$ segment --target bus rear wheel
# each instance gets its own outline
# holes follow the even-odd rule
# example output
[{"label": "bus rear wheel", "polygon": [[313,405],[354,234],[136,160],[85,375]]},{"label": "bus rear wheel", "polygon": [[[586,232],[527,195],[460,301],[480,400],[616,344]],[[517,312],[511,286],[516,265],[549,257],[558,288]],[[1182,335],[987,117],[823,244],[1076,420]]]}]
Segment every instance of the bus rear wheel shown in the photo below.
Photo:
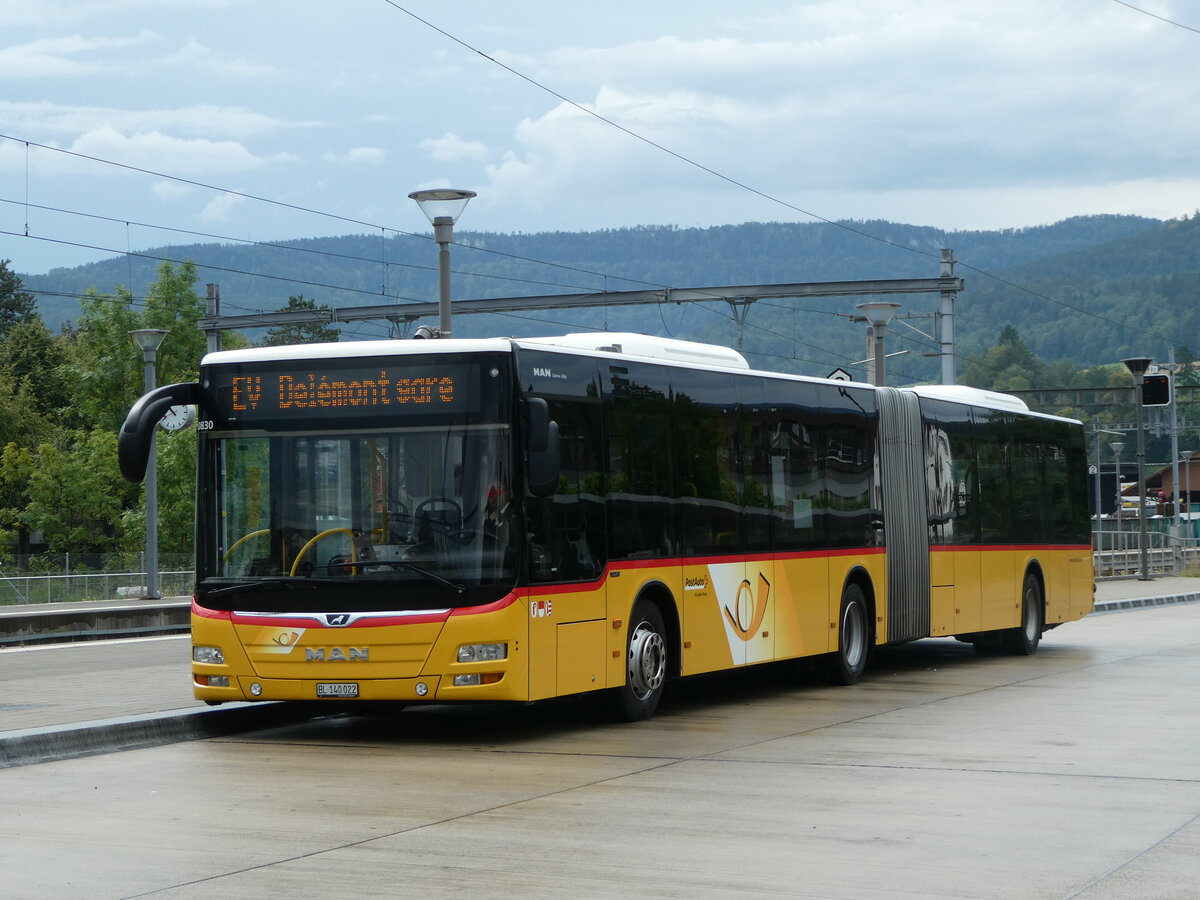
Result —
[{"label": "bus rear wheel", "polygon": [[668,670],[668,652],[664,622],[659,607],[642,599],[634,605],[627,641],[625,684],[616,691],[615,713],[623,721],[640,721],[648,719],[654,714],[663,694]]},{"label": "bus rear wheel", "polygon": [[1029,573],[1025,576],[1022,592],[1021,625],[1004,633],[1002,639],[1003,647],[1009,654],[1023,656],[1033,654],[1039,646],[1044,623],[1044,610],[1042,594],[1039,581],[1033,573]]},{"label": "bus rear wheel", "polygon": [[870,647],[869,611],[864,592],[858,584],[850,584],[845,588],[841,602],[838,633],[838,647],[828,665],[828,673],[836,684],[849,685],[857,683],[865,670]]}]

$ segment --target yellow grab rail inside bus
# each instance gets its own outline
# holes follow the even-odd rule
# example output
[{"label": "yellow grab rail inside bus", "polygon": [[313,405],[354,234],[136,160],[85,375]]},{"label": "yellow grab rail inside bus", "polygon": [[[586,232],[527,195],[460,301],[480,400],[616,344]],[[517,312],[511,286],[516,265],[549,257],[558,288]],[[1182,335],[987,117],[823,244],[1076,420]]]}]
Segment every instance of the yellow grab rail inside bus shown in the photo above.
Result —
[{"label": "yellow grab rail inside bus", "polygon": [[222,563],[228,562],[233,553],[239,546],[248,541],[265,534],[269,534],[270,528],[264,528],[249,533],[238,539],[225,553],[222,558]]},{"label": "yellow grab rail inside bus", "polygon": [[[350,537],[350,554],[352,563],[357,563],[357,549],[354,532],[346,528],[332,528],[319,533],[309,540],[298,553],[289,573],[290,576],[295,576],[301,561],[308,550],[320,540],[332,534],[343,533]],[[352,574],[358,574],[355,570]]]}]

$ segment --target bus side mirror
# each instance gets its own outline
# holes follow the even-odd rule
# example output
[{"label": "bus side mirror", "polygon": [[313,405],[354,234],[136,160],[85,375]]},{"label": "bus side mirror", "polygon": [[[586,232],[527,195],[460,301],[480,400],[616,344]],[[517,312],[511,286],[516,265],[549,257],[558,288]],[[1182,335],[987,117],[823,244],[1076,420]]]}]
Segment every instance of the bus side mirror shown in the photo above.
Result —
[{"label": "bus side mirror", "polygon": [[170,407],[178,405],[200,405],[201,389],[199,383],[182,383],[158,388],[143,395],[131,408],[118,434],[118,462],[122,476],[128,481],[136,483],[144,481],[155,427]]},{"label": "bus side mirror", "polygon": [[560,450],[559,431],[557,423],[550,420],[548,405],[545,399],[533,397],[527,400],[528,418],[528,485],[530,493],[539,497],[550,497],[557,491],[560,469]]}]

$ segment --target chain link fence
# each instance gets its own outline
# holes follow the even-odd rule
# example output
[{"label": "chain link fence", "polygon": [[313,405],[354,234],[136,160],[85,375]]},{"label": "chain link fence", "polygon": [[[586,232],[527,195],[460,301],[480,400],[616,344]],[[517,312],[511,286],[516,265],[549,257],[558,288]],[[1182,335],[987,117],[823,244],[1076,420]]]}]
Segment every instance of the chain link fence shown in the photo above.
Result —
[{"label": "chain link fence", "polygon": [[[145,595],[147,578],[143,553],[77,554],[48,554],[25,555],[0,555],[0,606],[8,605],[126,599]],[[193,559],[191,554],[159,554],[158,568],[161,596],[186,596],[191,594],[194,581]]]}]

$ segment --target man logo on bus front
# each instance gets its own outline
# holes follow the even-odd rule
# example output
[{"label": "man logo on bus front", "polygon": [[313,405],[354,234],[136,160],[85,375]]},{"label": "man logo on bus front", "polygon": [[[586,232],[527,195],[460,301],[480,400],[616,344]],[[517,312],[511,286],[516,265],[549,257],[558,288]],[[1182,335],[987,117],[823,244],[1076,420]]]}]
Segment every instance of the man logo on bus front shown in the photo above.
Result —
[{"label": "man logo on bus front", "polygon": [[351,619],[350,614],[341,613],[343,614],[326,614],[325,617],[327,625],[331,627],[343,627],[349,624]]}]

